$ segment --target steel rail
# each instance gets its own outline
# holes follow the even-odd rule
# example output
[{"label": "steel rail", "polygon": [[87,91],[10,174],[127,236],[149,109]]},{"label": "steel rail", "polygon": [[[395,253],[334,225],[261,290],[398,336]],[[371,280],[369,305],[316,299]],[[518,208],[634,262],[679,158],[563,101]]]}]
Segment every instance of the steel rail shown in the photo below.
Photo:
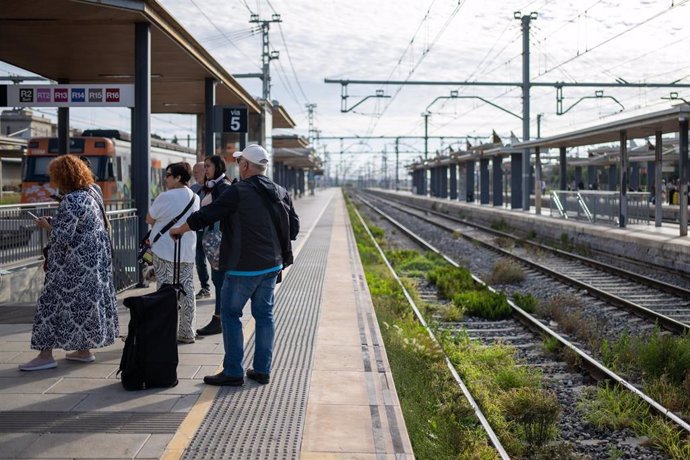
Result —
[{"label": "steel rail", "polygon": [[[442,350],[446,364],[453,377],[485,430],[490,439],[492,444],[496,449],[502,459],[509,460],[510,457],[503,447],[498,437],[495,433],[469,390],[448,357],[442,345],[428,325],[413,299],[390,263],[373,235],[358,210],[354,209],[360,221],[376,248],[385,264],[394,278],[401,288],[417,319],[427,332],[430,337],[439,347]],[[440,252],[421,239],[415,239],[420,244],[424,244],[436,253]],[[443,257],[450,263],[458,267],[451,259]]]},{"label": "steel rail", "polygon": [[[676,334],[690,333],[690,325],[674,319],[634,302],[630,301],[568,276],[536,262],[521,258],[521,257],[460,232],[456,232],[457,229],[445,225],[427,217],[415,215],[417,218],[451,233],[458,234],[466,240],[479,244],[488,249],[516,260],[575,287],[585,290],[594,296],[633,313],[656,322],[663,328]],[[562,257],[576,259],[595,268],[628,278],[634,281],[676,296],[690,298],[690,290],[652,279],[648,277],[607,265],[588,258],[515,237],[509,234],[502,232],[477,224],[468,222],[462,219],[405,203],[405,207],[413,207],[420,211],[438,216],[445,219],[473,227],[500,236],[532,245],[538,248],[555,253]],[[409,213],[409,209],[404,209],[389,202],[387,204],[403,212]]]},{"label": "steel rail", "polygon": [[[557,340],[560,344],[578,355],[582,361],[583,365],[594,378],[612,380],[638,396],[657,412],[669,419],[688,433],[690,433],[690,425],[671,411],[638,389],[631,383],[624,379],[563,337],[543,324],[539,320],[523,310],[508,298],[509,304],[520,320],[526,323],[528,327]],[[410,236],[414,235],[413,239],[423,247],[443,256],[446,260],[450,259],[432,246],[402,224],[363,198],[357,198],[387,220],[406,235]],[[478,278],[473,275],[474,278],[494,292],[496,291]],[[456,261],[455,266],[459,266]]]}]

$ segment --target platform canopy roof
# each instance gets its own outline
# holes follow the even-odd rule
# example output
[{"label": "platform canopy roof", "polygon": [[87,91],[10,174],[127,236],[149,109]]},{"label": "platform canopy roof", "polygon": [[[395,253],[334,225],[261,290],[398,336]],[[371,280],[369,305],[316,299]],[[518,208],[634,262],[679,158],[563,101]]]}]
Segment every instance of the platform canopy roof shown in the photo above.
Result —
[{"label": "platform canopy roof", "polygon": [[216,79],[216,105],[246,105],[250,112],[260,113],[260,105],[163,7],[153,0],[3,0],[0,9],[0,60],[50,79],[75,84],[134,83],[135,24],[145,22],[151,24],[151,109],[153,113],[199,114],[204,112],[205,78]]},{"label": "platform canopy roof", "polygon": [[550,148],[571,147],[597,144],[620,141],[620,131],[626,131],[628,139],[642,138],[654,136],[656,132],[669,133],[679,131],[679,122],[681,118],[690,119],[690,105],[680,104],[669,109],[613,122],[558,135],[514,144],[514,147],[519,149],[534,148],[538,147],[542,149]]},{"label": "platform canopy roof", "polygon": [[282,105],[273,105],[272,110],[272,116],[273,120],[272,125],[273,129],[290,129],[295,128],[296,124]]}]

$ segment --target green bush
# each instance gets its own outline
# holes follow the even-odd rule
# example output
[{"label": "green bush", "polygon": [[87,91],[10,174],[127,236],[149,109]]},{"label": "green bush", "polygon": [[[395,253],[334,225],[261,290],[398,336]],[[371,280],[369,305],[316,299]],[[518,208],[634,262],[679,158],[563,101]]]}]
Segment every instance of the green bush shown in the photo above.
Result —
[{"label": "green bush", "polygon": [[468,290],[476,289],[476,285],[468,270],[464,268],[457,268],[447,265],[432,269],[427,275],[427,279],[436,286],[440,295],[451,300],[455,294]]},{"label": "green bush", "polygon": [[454,304],[460,308],[467,314],[493,320],[505,319],[511,317],[512,313],[512,308],[508,303],[505,294],[501,293],[492,292],[488,290],[476,290],[474,291],[462,292],[455,295],[453,299]]},{"label": "green bush", "polygon": [[513,300],[519,308],[530,314],[535,312],[538,304],[538,301],[531,293],[523,294],[517,292],[513,294]]},{"label": "green bush", "polygon": [[690,342],[687,336],[683,337],[677,337],[657,332],[656,332],[646,339],[639,339],[636,343],[636,355],[638,356],[641,369],[646,375],[658,378],[665,376],[669,379],[672,384],[681,385],[688,375],[690,368]]},{"label": "green bush", "polygon": [[649,406],[640,398],[626,389],[622,389],[616,385],[607,383],[603,386],[599,387],[594,391],[588,390],[584,393],[583,398],[578,405],[587,421],[600,428],[608,428],[617,430],[623,428],[633,427],[635,423],[644,418],[649,413]]},{"label": "green bush", "polygon": [[520,434],[527,444],[533,446],[541,446],[550,440],[555,439],[558,433],[556,425],[560,412],[560,406],[554,394],[538,388],[524,387],[510,390],[505,393],[501,400],[505,413],[506,419],[514,423]]},{"label": "green bush", "polygon": [[555,353],[560,347],[560,342],[555,337],[549,336],[543,340],[542,347],[544,350],[550,353]]},{"label": "green bush", "polygon": [[523,387],[535,387],[539,386],[541,378],[541,373],[527,366],[513,366],[500,368],[495,372],[495,382],[501,390],[506,391]]},{"label": "green bush", "polygon": [[490,284],[509,284],[521,282],[525,279],[525,273],[523,268],[520,264],[513,260],[504,258],[497,261],[492,270],[490,277]]}]

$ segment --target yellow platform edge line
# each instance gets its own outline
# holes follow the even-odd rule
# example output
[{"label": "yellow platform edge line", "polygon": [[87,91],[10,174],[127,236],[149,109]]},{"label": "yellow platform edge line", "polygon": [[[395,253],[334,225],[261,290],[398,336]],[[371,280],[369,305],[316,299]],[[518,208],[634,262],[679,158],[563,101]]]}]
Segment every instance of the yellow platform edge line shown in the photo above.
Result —
[{"label": "yellow platform edge line", "polygon": [[[191,442],[209,411],[214,400],[219,390],[219,387],[213,386],[207,386],[201,394],[199,398],[195,403],[166,447],[164,452],[159,460],[177,460],[181,459],[185,451]],[[329,206],[334,197],[331,197],[320,212],[312,226],[294,251],[296,257],[302,249],[305,243]],[[254,322],[250,319],[243,333],[247,340],[245,343],[245,350],[254,331]],[[222,363],[217,369],[218,373],[222,368]],[[276,291],[279,289],[282,284],[276,285]],[[284,272],[285,275],[292,267],[289,267]]]}]

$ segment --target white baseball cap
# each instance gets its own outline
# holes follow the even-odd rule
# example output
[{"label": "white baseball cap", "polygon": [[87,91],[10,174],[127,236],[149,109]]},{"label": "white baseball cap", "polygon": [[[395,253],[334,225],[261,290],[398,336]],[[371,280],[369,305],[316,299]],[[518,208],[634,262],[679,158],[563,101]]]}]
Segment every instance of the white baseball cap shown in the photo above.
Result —
[{"label": "white baseball cap", "polygon": [[233,157],[237,158],[241,157],[254,164],[261,165],[267,164],[269,160],[267,151],[261,146],[257,144],[251,144],[246,147],[241,151],[237,151],[233,153]]}]

